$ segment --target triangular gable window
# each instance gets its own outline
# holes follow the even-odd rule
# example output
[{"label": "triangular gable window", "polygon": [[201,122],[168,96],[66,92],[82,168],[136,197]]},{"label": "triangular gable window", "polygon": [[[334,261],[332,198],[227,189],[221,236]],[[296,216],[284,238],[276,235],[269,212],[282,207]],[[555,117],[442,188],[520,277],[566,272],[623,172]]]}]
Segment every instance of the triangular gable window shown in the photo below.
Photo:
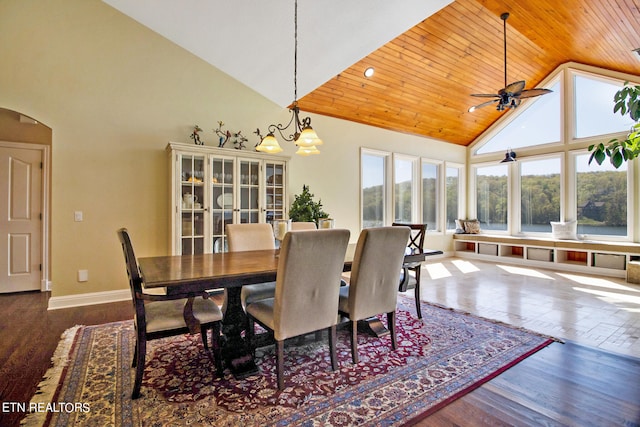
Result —
[{"label": "triangular gable window", "polygon": [[505,151],[519,148],[559,142],[561,141],[561,112],[560,108],[561,92],[561,86],[559,78],[549,87],[553,92],[549,94],[522,101],[530,104],[526,109],[516,116],[476,151],[477,154],[482,154]]}]

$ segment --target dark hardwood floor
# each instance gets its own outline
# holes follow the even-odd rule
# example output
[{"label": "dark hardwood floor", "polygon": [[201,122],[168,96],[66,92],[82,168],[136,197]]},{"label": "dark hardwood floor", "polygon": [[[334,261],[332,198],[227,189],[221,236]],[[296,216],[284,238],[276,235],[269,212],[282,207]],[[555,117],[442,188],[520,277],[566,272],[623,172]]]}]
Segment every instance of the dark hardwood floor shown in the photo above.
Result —
[{"label": "dark hardwood floor", "polygon": [[[535,426],[546,425],[589,426],[640,426],[640,359],[615,354],[569,342],[565,344],[554,343],[475,390],[418,423],[422,426]],[[2,402],[28,402],[50,364],[50,360],[64,330],[77,324],[96,324],[132,318],[133,311],[130,302],[113,303],[50,311],[46,310],[48,293],[32,293],[0,295],[0,304],[3,314],[0,320],[1,335],[0,350],[0,397]],[[0,415],[0,426],[17,426],[24,414],[4,411]]]}]

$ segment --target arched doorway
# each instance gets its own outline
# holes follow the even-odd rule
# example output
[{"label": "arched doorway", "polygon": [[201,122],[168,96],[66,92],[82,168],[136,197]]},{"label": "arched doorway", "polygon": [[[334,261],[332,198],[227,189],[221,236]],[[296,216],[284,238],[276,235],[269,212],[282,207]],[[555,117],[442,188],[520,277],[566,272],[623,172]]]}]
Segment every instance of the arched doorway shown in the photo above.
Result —
[{"label": "arched doorway", "polygon": [[0,293],[40,290],[49,290],[49,195],[50,169],[49,164],[52,135],[51,129],[26,115],[0,107],[0,240],[9,243],[0,245]]}]

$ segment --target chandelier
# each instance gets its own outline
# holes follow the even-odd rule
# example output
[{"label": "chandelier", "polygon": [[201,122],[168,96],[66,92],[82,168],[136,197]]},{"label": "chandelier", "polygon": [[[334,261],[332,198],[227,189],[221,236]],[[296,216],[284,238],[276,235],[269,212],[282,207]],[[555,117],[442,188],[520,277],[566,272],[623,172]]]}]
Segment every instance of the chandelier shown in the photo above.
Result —
[{"label": "chandelier", "polygon": [[[293,142],[299,147],[296,154],[306,156],[320,153],[316,146],[324,144],[323,143],[311,126],[311,117],[300,118],[300,112],[297,101],[297,51],[298,47],[297,32],[298,25],[297,18],[297,0],[294,1],[294,39],[295,43],[294,52],[294,100],[289,110],[292,114],[290,121],[286,126],[279,124],[276,125],[272,124],[268,126],[268,134],[262,138],[259,130],[256,132],[261,140],[255,150],[268,153],[277,153],[283,151],[278,142],[275,136],[276,130],[285,141]],[[286,130],[293,125],[291,132]]]}]

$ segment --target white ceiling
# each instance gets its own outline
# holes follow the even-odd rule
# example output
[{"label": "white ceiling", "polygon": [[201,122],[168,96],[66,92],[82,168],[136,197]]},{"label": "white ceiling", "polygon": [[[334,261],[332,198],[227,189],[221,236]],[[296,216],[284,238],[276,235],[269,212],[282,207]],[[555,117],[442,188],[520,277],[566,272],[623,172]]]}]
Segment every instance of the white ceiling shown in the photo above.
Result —
[{"label": "white ceiling", "polygon": [[[102,0],[108,4],[228,74],[282,107],[288,106],[294,99],[294,0]],[[454,0],[298,0],[298,100],[373,51],[417,24]]]}]

